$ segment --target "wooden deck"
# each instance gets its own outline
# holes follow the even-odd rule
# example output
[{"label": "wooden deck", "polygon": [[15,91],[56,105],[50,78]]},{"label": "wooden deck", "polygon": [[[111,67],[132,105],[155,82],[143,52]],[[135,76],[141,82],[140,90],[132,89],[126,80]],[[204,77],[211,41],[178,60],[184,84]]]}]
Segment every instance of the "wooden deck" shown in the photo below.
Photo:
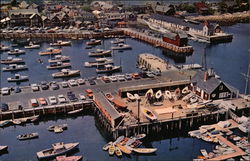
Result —
[{"label": "wooden deck", "polygon": [[220,160],[224,160],[235,157],[240,156],[248,154],[235,145],[222,136],[221,137],[220,135],[216,137],[222,142],[230,147],[234,150],[235,150],[235,152],[230,154],[227,154],[219,156],[209,159],[207,160],[209,161]]}]

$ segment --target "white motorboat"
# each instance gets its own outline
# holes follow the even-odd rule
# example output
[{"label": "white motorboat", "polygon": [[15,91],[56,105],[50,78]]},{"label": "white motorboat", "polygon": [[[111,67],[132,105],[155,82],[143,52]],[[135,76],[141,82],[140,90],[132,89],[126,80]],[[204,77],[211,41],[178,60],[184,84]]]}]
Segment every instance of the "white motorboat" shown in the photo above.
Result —
[{"label": "white motorboat", "polygon": [[126,94],[129,100],[131,101],[135,101],[136,99],[134,95],[128,92]]},{"label": "white motorboat", "polygon": [[170,100],[173,98],[172,93],[168,90],[165,91],[165,96]]},{"label": "white motorboat", "polygon": [[84,66],[87,67],[96,67],[105,65],[109,64],[113,64],[113,59],[103,58],[96,58],[95,61],[89,62],[85,62]]},{"label": "white motorboat", "polygon": [[108,50],[98,49],[96,51],[90,52],[87,54],[91,57],[95,57],[104,56],[110,56],[112,52],[112,50]]},{"label": "white motorboat", "polygon": [[96,71],[98,73],[106,73],[119,72],[121,70],[121,66],[116,66],[109,64],[106,65],[105,64],[103,68],[97,68]]},{"label": "white motorboat", "polygon": [[39,137],[38,133],[31,133],[29,134],[18,135],[17,138],[17,139],[21,140],[25,140],[37,138]]},{"label": "white motorboat", "polygon": [[150,89],[146,92],[145,97],[149,98],[147,97],[151,97],[155,94],[153,94],[153,91],[154,90]]},{"label": "white motorboat", "polygon": [[70,61],[70,57],[68,56],[59,55],[55,55],[55,57],[48,60],[49,63],[63,62],[65,62]]},{"label": "white motorboat", "polygon": [[7,151],[8,147],[9,146],[4,146],[0,145],[0,152]]},{"label": "white motorboat", "polygon": [[157,99],[160,99],[163,95],[162,96],[162,91],[160,90],[158,90],[155,95],[156,100]]},{"label": "white motorboat", "polygon": [[21,58],[19,58],[7,57],[7,59],[3,59],[1,60],[1,64],[11,64],[24,63],[23,59]]},{"label": "white motorboat", "polygon": [[10,82],[15,82],[28,81],[29,77],[27,76],[22,76],[19,74],[15,74],[15,76],[11,78],[12,77],[7,78],[7,81]]},{"label": "white motorboat", "polygon": [[46,69],[56,69],[67,68],[71,67],[71,64],[69,63],[59,62],[55,62],[57,63],[52,63],[46,67],[48,68]]},{"label": "white motorboat", "polygon": [[33,44],[31,41],[28,46],[24,46],[25,49],[36,49],[40,48],[40,45],[38,44]]},{"label": "white motorboat", "polygon": [[26,65],[22,65],[12,64],[8,65],[10,66],[4,67],[3,66],[2,71],[5,71],[3,72],[8,71],[15,71],[24,70],[28,69]]},{"label": "white motorboat", "polygon": [[113,44],[117,44],[124,43],[125,40],[124,39],[116,38],[114,39],[116,40],[112,40],[111,43]]},{"label": "white motorboat", "polygon": [[91,38],[89,42],[86,42],[87,45],[101,45],[101,40],[92,39]]},{"label": "white motorboat", "polygon": [[190,91],[188,87],[186,87],[182,89],[182,94],[188,94]]},{"label": "white motorboat", "polygon": [[79,144],[78,142],[76,143],[68,143],[66,144],[62,142],[58,143],[52,144],[52,148],[47,149],[37,152],[37,155],[38,159],[46,159],[53,158],[60,155],[66,154],[71,151],[78,148]]},{"label": "white motorboat", "polygon": [[133,148],[133,151],[137,153],[146,154],[148,154],[153,153],[157,151],[157,148]]},{"label": "white motorboat", "polygon": [[121,43],[120,44],[116,44],[118,45],[110,48],[113,50],[121,50],[132,49],[132,47],[130,45]]},{"label": "white motorboat", "polygon": [[50,46],[70,46],[71,45],[71,41],[66,41],[58,40],[58,41],[54,43],[50,43]]},{"label": "white motorboat", "polygon": [[7,54],[12,55],[16,55],[25,54],[25,50],[15,49],[7,52],[9,53]]},{"label": "white motorboat", "polygon": [[153,121],[157,120],[157,118],[155,114],[149,109],[148,108],[144,108],[143,107],[142,112],[148,120]]},{"label": "white motorboat", "polygon": [[139,134],[134,137],[135,138],[139,140],[140,140],[146,137],[146,134],[142,133],[144,134]]},{"label": "white motorboat", "polygon": [[0,44],[0,52],[5,51],[9,51],[10,49],[10,47],[3,45]]},{"label": "white motorboat", "polygon": [[108,142],[108,143],[104,145],[102,149],[106,151],[108,150],[111,144],[113,144],[113,142]]},{"label": "white motorboat", "polygon": [[43,56],[46,55],[52,55],[61,54],[62,50],[61,49],[47,48],[46,51],[41,51],[40,50],[39,55]]},{"label": "white motorboat", "polygon": [[198,101],[198,97],[194,96],[193,95],[190,99],[190,102],[191,104],[197,102]]},{"label": "white motorboat", "polygon": [[83,111],[83,108],[81,108],[76,110],[70,111],[69,110],[68,114],[73,115],[73,114],[77,114]]},{"label": "white motorboat", "polygon": [[206,150],[205,149],[201,149],[200,151],[203,156],[207,158],[208,158],[208,154]]},{"label": "white motorboat", "polygon": [[53,130],[57,127],[64,129],[63,130],[67,129],[68,125],[66,124],[63,124],[59,125],[52,125],[48,127],[48,131],[55,131]]},{"label": "white motorboat", "polygon": [[52,74],[53,77],[56,78],[69,77],[76,76],[80,75],[80,70],[76,70],[62,69],[61,72],[57,72]]}]

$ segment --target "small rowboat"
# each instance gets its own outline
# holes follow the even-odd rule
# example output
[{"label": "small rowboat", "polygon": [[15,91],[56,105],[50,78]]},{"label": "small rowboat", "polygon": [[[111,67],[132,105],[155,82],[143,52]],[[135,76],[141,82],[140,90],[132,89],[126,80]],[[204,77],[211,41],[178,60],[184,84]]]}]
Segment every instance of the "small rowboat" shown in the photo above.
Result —
[{"label": "small rowboat", "polygon": [[153,96],[153,91],[154,90],[150,89],[146,92],[145,97],[146,97],[149,98],[147,97]]},{"label": "small rowboat", "polygon": [[117,156],[118,157],[122,157],[122,153],[119,147],[115,147],[115,153]]},{"label": "small rowboat", "polygon": [[166,90],[165,93],[166,97],[171,100],[173,97],[170,91]]},{"label": "small rowboat", "polygon": [[155,95],[156,99],[160,99],[162,96],[162,91],[160,90],[158,90]]},{"label": "small rowboat", "polygon": [[130,150],[125,146],[123,146],[119,144],[115,145],[120,148],[119,149],[124,153],[127,154],[131,154],[133,152]]},{"label": "small rowboat", "polygon": [[19,135],[18,134],[17,139],[22,140],[26,140],[30,139],[37,138],[39,137],[38,133],[29,133],[31,134],[27,134]]},{"label": "small rowboat", "polygon": [[149,109],[145,108],[144,107],[142,111],[146,118],[151,121],[157,120],[157,116],[156,118],[155,114],[153,114],[153,112]]},{"label": "small rowboat", "polygon": [[187,94],[191,91],[187,88],[189,87],[186,87],[182,89],[182,94]]},{"label": "small rowboat", "polygon": [[146,154],[153,153],[157,151],[157,148],[133,148],[133,151],[137,153]]},{"label": "small rowboat", "polygon": [[72,114],[71,115],[79,113],[83,111],[83,108],[82,108],[80,109],[79,109],[68,112],[68,114]]},{"label": "small rowboat", "polygon": [[129,100],[134,101],[137,99],[133,96],[135,95],[130,94],[132,93],[127,92],[127,96]]},{"label": "small rowboat", "polygon": [[113,143],[109,146],[109,155],[114,155],[115,149],[115,147]]},{"label": "small rowboat", "polygon": [[53,125],[48,127],[48,131],[55,131],[53,130],[57,127],[59,127],[63,129],[67,129],[67,124],[63,124],[61,125]]},{"label": "small rowboat", "polygon": [[175,93],[175,96],[179,96],[181,91],[180,92],[180,88],[177,88],[174,93]]},{"label": "small rowboat", "polygon": [[119,136],[113,144],[115,145],[121,142],[124,138],[124,136],[120,136],[120,138]]},{"label": "small rowboat", "polygon": [[106,151],[108,150],[111,144],[113,144],[113,142],[108,142],[108,143],[104,145],[102,149]]}]

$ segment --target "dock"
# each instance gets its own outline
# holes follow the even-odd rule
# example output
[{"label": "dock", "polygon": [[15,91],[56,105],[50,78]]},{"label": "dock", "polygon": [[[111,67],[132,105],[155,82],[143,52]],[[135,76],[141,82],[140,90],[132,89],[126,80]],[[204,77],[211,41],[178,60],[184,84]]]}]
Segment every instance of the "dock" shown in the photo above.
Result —
[{"label": "dock", "polygon": [[147,35],[144,33],[139,32],[134,29],[130,28],[122,28],[122,31],[123,29],[125,35],[129,36],[136,39],[141,40],[157,47],[161,47],[168,50],[173,51],[177,53],[185,55],[185,54],[189,54],[193,52],[193,47],[191,46],[180,47],[163,41],[162,39]]}]

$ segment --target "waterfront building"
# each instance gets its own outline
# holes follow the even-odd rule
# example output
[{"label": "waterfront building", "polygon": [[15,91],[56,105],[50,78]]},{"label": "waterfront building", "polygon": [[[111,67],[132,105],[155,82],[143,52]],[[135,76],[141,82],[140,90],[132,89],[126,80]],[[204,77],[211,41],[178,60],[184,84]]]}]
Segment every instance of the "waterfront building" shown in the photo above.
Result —
[{"label": "waterfront building", "polygon": [[184,33],[178,33],[168,32],[164,34],[162,39],[166,42],[180,47],[187,46],[188,44],[188,38],[186,34]]}]

